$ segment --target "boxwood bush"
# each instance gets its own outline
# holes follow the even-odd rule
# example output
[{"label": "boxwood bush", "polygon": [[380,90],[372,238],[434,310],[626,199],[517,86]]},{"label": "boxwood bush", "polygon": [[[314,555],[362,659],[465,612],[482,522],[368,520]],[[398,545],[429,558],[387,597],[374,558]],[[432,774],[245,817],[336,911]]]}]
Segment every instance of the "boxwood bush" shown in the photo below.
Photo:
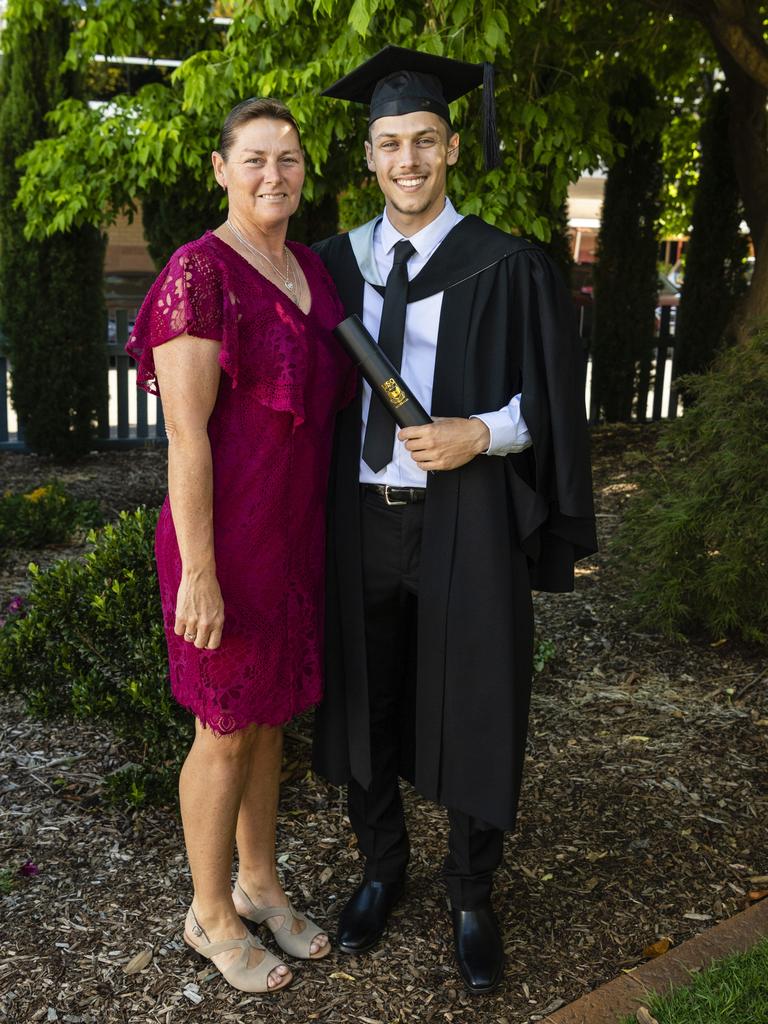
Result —
[{"label": "boxwood bush", "polygon": [[631,500],[617,538],[618,551],[633,581],[633,604],[640,610],[643,623],[675,637],[702,630],[715,640],[731,635],[762,645],[768,643],[768,324],[747,343],[722,352],[709,373],[685,379],[686,393],[693,400],[684,417],[665,425],[640,494]]},{"label": "boxwood bush", "polygon": [[152,545],[158,513],[141,508],[132,513],[123,512],[116,523],[88,535],[93,548],[80,560],[61,560],[45,573],[30,565],[33,581],[29,596],[0,630],[0,686],[21,693],[31,713],[40,717],[66,713],[103,722],[123,741],[127,755],[136,764],[111,779],[111,786],[138,804],[146,797],[164,795],[175,785],[175,774],[192,736],[191,719],[170,697],[166,649]]}]

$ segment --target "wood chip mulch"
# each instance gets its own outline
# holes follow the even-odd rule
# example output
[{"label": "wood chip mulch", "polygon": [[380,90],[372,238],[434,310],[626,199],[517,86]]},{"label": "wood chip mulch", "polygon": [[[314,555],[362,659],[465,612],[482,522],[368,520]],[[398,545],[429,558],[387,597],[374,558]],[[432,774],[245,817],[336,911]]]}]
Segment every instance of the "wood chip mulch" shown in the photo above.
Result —
[{"label": "wood chip mulch", "polygon": [[[418,1021],[509,1024],[543,1020],[559,1007],[641,962],[649,946],[675,945],[741,909],[768,888],[768,680],[760,653],[730,642],[674,644],[639,628],[621,602],[628,586],[605,549],[581,566],[574,595],[536,595],[539,633],[555,642],[556,655],[535,683],[528,758],[518,832],[509,838],[495,893],[509,956],[505,984],[494,995],[472,998],[462,990],[455,972],[439,867],[445,847],[444,813],[407,792],[413,849],[407,899],[395,913],[386,942],[370,955],[353,959],[336,952],[320,963],[298,963],[293,987],[275,996],[242,996],[185,952],[180,929],[191,892],[178,813],[172,806],[127,813],[105,802],[102,780],[125,762],[125,754],[96,722],[30,720],[17,700],[0,694],[0,1013],[8,1024],[60,1021],[70,1024],[157,1024],[315,1021],[372,1024]],[[309,720],[299,720],[288,733],[278,841],[279,862],[290,897],[332,931],[343,899],[358,879],[360,863],[339,792],[308,774]],[[0,455],[4,489],[30,488],[55,475],[82,496],[97,496],[108,511],[158,500],[163,490],[164,452],[138,451],[93,456],[73,469],[61,469],[30,456]],[[612,533],[636,484],[630,453],[651,444],[653,429],[621,427],[595,431],[596,493],[603,541]],[[31,558],[45,565],[62,552],[17,552],[0,567],[0,601],[24,590],[23,566]]]}]

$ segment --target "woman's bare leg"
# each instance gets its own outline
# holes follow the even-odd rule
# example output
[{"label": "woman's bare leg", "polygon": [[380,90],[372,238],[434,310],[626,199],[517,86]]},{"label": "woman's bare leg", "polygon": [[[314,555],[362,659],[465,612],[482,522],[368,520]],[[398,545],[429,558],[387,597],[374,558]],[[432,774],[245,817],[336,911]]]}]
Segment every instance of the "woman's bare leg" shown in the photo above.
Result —
[{"label": "woman's bare leg", "polygon": [[[192,908],[196,918],[211,942],[246,936],[246,930],[235,909],[231,893],[231,871],[237,818],[252,763],[252,753],[258,737],[259,727],[252,726],[229,735],[218,736],[196,722],[195,739],[180,774],[179,787],[182,820],[194,889]],[[283,964],[269,973],[269,987],[280,984],[291,972]],[[271,833],[274,850],[275,812],[259,825],[262,832]],[[251,953],[251,965],[256,966],[265,954],[255,948]],[[233,959],[239,954],[235,951],[215,957],[221,967],[226,957]]]},{"label": "woman's bare leg", "polygon": [[[285,906],[288,902],[278,876],[276,866],[275,835],[282,757],[283,734],[282,727],[259,727],[252,746],[250,766],[243,790],[237,824],[236,839],[239,862],[238,882],[256,906]],[[315,954],[326,947],[329,939],[324,935],[318,935],[310,944],[310,953]],[[303,930],[306,924],[295,918],[292,930],[297,933]],[[269,920],[275,929],[283,924],[282,916]],[[247,906],[237,908],[244,912]]]}]

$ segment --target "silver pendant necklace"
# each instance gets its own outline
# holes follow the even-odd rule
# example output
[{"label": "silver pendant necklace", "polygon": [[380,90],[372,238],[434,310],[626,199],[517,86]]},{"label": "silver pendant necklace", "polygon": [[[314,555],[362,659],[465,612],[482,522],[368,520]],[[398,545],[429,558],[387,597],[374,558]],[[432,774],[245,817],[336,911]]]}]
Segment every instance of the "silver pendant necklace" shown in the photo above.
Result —
[{"label": "silver pendant necklace", "polygon": [[[288,248],[284,244],[284,250],[286,269],[284,273],[272,262],[270,258],[246,239],[235,227],[228,218],[225,223],[236,239],[248,250],[254,254],[259,256],[270,265],[282,282],[285,288],[291,293],[298,292],[297,286],[298,280],[297,274],[293,281],[291,278],[291,265]],[[294,301],[300,301],[298,295],[290,294]]]}]

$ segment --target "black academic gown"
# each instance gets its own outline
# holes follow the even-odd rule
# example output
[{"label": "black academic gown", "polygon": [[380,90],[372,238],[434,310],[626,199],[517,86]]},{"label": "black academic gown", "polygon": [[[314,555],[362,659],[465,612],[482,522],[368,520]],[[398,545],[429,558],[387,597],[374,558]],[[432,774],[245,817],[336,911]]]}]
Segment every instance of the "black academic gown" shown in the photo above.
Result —
[{"label": "black academic gown", "polygon": [[[584,408],[584,360],[571,301],[557,270],[539,248],[470,216],[455,226],[408,288],[411,302],[443,290],[432,398],[432,416],[461,417],[503,407],[516,392],[534,445],[524,453],[476,458],[463,467],[428,476],[420,566],[415,695],[403,736],[401,772],[425,797],[506,830],[514,827],[523,766],[532,673],[533,624],[530,590],[571,591],[574,561],[596,551],[587,429]],[[314,768],[337,785],[353,777],[367,788],[371,775],[361,558],[359,467],[361,439],[361,395],[339,417],[329,493],[326,696],[315,717]],[[364,281],[347,235],[336,236],[316,245],[337,286],[348,314],[362,315]]]}]

